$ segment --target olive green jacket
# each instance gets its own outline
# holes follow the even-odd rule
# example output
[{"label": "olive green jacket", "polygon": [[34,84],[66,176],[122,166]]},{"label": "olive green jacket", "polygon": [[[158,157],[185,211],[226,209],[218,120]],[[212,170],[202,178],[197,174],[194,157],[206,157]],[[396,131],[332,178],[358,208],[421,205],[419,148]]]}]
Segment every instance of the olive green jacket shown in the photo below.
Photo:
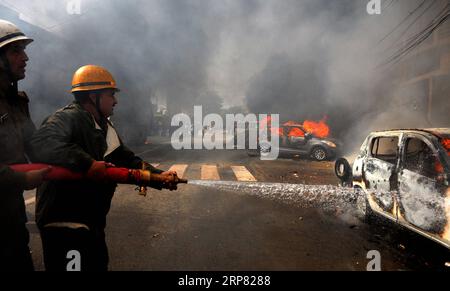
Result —
[{"label": "olive green jacket", "polygon": [[[117,166],[136,169],[142,167],[142,160],[138,157],[121,142],[121,146],[106,157],[103,157],[107,150],[106,133],[103,129],[97,129],[93,116],[78,103],[74,102],[47,118],[32,138],[33,161],[64,167],[77,172],[87,172],[94,160],[110,162]],[[37,197],[36,217],[38,226],[42,227],[50,223],[81,223],[93,228],[104,228],[106,223],[106,216],[109,211],[116,184],[107,182],[100,183],[87,180],[81,181],[53,181],[44,183],[38,190]],[[163,172],[153,168],[149,170],[159,173]]]},{"label": "olive green jacket", "polygon": [[22,173],[17,173],[11,170],[7,165],[27,163],[27,159],[26,154],[29,150],[29,141],[35,129],[34,125],[30,118],[28,107],[28,97],[23,93],[18,94],[8,90],[0,88],[0,228],[2,232],[0,236],[0,249],[8,249],[11,244],[23,243],[27,243],[27,233],[25,228],[25,224],[27,220],[26,215],[23,194],[25,182],[25,175]]}]

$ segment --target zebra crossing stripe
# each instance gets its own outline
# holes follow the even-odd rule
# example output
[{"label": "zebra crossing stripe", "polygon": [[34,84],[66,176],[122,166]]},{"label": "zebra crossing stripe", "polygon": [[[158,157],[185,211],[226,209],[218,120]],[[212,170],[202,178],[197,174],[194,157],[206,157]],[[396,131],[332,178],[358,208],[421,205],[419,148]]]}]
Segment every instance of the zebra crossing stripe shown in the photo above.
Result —
[{"label": "zebra crossing stripe", "polygon": [[245,182],[255,182],[257,181],[255,177],[248,171],[246,167],[242,166],[231,166],[232,169],[238,181]]},{"label": "zebra crossing stripe", "polygon": [[218,169],[216,165],[202,165],[201,170],[201,180],[212,180],[219,181],[220,179],[219,172],[218,174]]},{"label": "zebra crossing stripe", "polygon": [[188,165],[184,165],[180,164],[178,165],[174,165],[168,170],[171,171],[176,171],[178,175],[178,177],[183,178],[187,168],[188,168]]},{"label": "zebra crossing stripe", "polygon": [[156,168],[157,168],[161,165],[157,163],[156,163],[152,163],[151,165]]}]

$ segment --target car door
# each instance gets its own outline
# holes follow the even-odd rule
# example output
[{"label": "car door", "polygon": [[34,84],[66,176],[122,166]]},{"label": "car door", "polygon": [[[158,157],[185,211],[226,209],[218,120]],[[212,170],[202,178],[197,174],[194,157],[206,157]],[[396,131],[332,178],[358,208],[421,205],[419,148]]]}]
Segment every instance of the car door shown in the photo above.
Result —
[{"label": "car door", "polygon": [[397,186],[397,171],[399,160],[400,135],[391,135],[387,134],[373,137],[369,144],[369,151],[368,156],[364,162],[364,171],[363,169],[368,195],[368,199],[372,209],[383,213],[395,218],[397,218],[397,207],[394,193]]},{"label": "car door", "polygon": [[287,134],[288,138],[287,143],[288,144],[287,149],[291,154],[296,155],[303,154],[307,152],[306,148],[307,144],[306,134],[304,130],[302,128],[298,127],[290,127]]},{"label": "car door", "polygon": [[437,235],[443,233],[446,225],[445,202],[446,188],[444,184],[438,181],[438,177],[442,174],[442,166],[436,147],[426,137],[419,135],[410,134],[403,137],[404,147],[402,154],[402,161],[399,176],[399,207],[401,220],[420,229],[429,233]]}]

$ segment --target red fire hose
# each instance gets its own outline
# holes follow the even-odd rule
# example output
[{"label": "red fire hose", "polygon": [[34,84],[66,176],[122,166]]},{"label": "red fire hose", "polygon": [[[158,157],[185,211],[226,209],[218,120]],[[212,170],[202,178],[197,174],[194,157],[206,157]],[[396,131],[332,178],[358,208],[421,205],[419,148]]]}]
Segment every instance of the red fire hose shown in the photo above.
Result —
[{"label": "red fire hose", "polygon": [[[144,193],[145,187],[154,185],[155,183],[161,185],[161,188],[173,189],[171,185],[186,184],[189,182],[174,175],[172,175],[169,181],[167,176],[152,173],[147,170],[140,170],[123,168],[109,167],[106,170],[105,181],[114,182],[120,184],[124,184],[137,185],[144,189],[140,191]],[[87,179],[86,174],[74,172],[65,168],[43,164],[18,164],[8,166],[16,172],[27,172],[44,169],[51,167],[50,172],[45,176],[45,180],[50,181],[69,181]]]},{"label": "red fire hose", "polygon": [[[27,172],[37,170],[45,169],[51,167],[50,172],[45,176],[45,180],[49,181],[68,180],[81,180],[87,177],[82,173],[77,173],[62,167],[51,166],[44,164],[19,164],[8,166],[13,170],[17,172]],[[118,168],[112,167],[106,169],[106,175],[105,180],[122,184],[145,185],[149,183],[151,179],[150,176],[150,172],[142,170],[137,170],[122,168]]]}]

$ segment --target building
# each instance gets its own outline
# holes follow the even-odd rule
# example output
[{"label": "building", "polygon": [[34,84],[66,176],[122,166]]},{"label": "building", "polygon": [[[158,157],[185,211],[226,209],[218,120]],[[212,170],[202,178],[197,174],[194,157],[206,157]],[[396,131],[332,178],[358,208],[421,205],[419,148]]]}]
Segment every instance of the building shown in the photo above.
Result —
[{"label": "building", "polygon": [[[427,126],[440,127],[450,127],[450,119],[448,115],[450,111],[450,20],[448,16],[450,12],[450,0],[425,1],[423,6],[416,10],[418,2],[407,0],[401,0],[399,5],[406,16],[408,12],[416,11],[410,15],[406,22],[409,26],[403,35],[390,41],[387,47],[393,47],[394,50],[389,51],[391,57],[396,56],[387,67],[387,78],[382,81],[390,83],[394,88],[392,97],[397,105],[416,117],[426,120]],[[407,54],[399,54],[399,52],[407,52]],[[405,31],[404,27],[398,31]]]}]

